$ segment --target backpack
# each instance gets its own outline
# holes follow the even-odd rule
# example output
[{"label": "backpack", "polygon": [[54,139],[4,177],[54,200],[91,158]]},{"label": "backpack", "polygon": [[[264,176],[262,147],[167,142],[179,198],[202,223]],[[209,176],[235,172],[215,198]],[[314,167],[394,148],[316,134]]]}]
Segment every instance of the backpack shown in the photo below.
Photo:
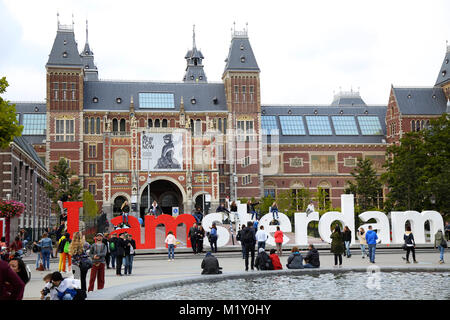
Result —
[{"label": "backpack", "polygon": [[112,240],[110,243],[110,250],[113,251],[115,250],[115,244]]},{"label": "backpack", "polygon": [[36,253],[41,251],[41,248],[37,245],[33,245],[32,250],[33,253]]},{"label": "backpack", "polygon": [[250,228],[249,229],[248,227],[243,230],[242,229],[242,233],[241,237],[244,244],[250,244],[254,243],[254,239],[253,234]]},{"label": "backpack", "polygon": [[69,253],[70,246],[70,242],[67,240],[66,239],[64,246],[63,252],[65,253]]},{"label": "backpack", "polygon": [[271,258],[270,260],[270,256],[265,262],[266,271],[267,270],[274,270],[274,268]]},{"label": "backpack", "polygon": [[66,239],[64,239],[60,241],[58,245],[58,253],[62,253],[64,252],[64,248],[66,241]]},{"label": "backpack", "polygon": [[236,236],[236,240],[239,241],[241,241],[241,231],[239,231]]}]

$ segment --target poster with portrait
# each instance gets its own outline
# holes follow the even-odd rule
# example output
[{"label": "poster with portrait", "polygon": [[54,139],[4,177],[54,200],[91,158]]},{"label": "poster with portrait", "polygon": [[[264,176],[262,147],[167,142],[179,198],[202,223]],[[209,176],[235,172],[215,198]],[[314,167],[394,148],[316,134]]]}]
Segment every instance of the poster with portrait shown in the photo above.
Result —
[{"label": "poster with portrait", "polygon": [[181,133],[146,133],[141,135],[141,170],[146,171],[175,171],[182,170],[183,166],[183,142]]}]

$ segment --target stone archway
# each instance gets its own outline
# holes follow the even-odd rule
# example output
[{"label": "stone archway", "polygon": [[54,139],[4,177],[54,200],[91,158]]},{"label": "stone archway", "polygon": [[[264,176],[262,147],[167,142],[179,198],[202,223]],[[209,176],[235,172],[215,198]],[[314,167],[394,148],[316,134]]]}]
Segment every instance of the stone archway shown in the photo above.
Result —
[{"label": "stone archway", "polygon": [[[184,209],[186,202],[186,194],[183,188],[176,180],[169,177],[159,177],[150,182],[150,205],[155,199],[163,212],[162,213],[172,215],[172,207],[178,207],[180,213],[184,213]],[[140,194],[140,216],[143,217],[147,211],[148,205],[148,183],[141,187]]]}]

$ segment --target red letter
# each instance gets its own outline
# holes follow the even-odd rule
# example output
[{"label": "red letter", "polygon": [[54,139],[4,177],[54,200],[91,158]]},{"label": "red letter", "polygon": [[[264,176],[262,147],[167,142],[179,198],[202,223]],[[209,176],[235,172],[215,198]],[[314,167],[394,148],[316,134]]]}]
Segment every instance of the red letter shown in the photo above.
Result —
[{"label": "red letter", "polygon": [[[140,225],[138,219],[133,216],[129,215],[128,218],[128,224],[131,228],[121,228],[113,231],[109,234],[115,234],[119,235],[121,233],[125,232],[131,235],[133,235],[132,236],[136,243],[136,249],[146,249],[146,245],[141,243],[141,234]],[[111,219],[111,223],[115,226],[122,223],[123,219],[123,217],[122,216],[118,216]]]},{"label": "red letter", "polygon": [[83,208],[83,202],[64,202],[63,205],[64,208],[67,208],[67,231],[70,235],[72,237],[74,232],[78,232],[79,230],[79,208]]},{"label": "red letter", "polygon": [[186,226],[186,231],[187,247],[191,247],[191,243],[188,237],[189,230],[196,221],[192,215],[188,214],[181,214],[175,218],[170,215],[162,214],[155,218],[153,215],[149,215],[145,216],[146,235],[146,244],[148,244],[148,249],[152,249],[155,248],[155,231],[158,224],[164,224],[166,228],[166,236],[170,230],[172,231],[176,238],[176,232],[178,224],[184,223]]}]

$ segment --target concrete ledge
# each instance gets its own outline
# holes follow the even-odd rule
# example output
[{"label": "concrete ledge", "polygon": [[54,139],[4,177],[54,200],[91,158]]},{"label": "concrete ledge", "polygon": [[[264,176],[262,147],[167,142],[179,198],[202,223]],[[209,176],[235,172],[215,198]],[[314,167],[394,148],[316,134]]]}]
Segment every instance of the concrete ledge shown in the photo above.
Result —
[{"label": "concrete ledge", "polygon": [[233,272],[217,275],[202,275],[190,277],[175,278],[160,280],[151,280],[112,287],[101,290],[88,293],[87,300],[126,300],[129,296],[138,294],[146,291],[192,284],[216,282],[225,280],[245,278],[249,279],[265,277],[277,275],[292,275],[332,273],[336,274],[350,272],[370,272],[375,269],[381,272],[450,272],[450,266],[379,266],[375,265],[356,267],[328,268],[306,269],[289,269],[269,271]]}]

